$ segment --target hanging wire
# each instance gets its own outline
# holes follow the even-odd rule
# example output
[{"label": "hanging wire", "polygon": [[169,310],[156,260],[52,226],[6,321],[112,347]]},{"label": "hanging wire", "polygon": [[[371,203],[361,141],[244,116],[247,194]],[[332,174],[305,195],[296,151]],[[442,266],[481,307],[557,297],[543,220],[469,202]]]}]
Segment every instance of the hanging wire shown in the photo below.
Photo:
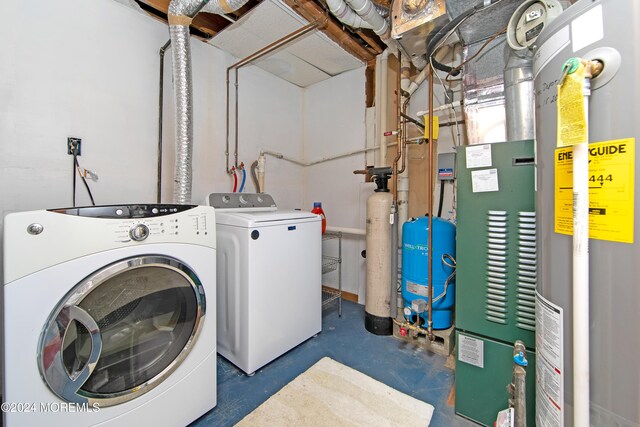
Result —
[{"label": "hanging wire", "polygon": [[74,207],[76,207],[76,154],[75,149],[72,148],[73,152],[72,173],[73,178],[72,189],[72,198],[73,196],[72,205]]},{"label": "hanging wire", "polygon": [[490,43],[496,38],[500,35],[506,33],[508,26],[505,26],[500,30],[492,35],[481,47],[477,52],[465,61],[460,64],[454,68],[446,74],[445,80],[449,82],[449,77],[452,76],[455,71],[460,70],[463,66],[471,61],[477,57],[488,45]]},{"label": "hanging wire", "polygon": [[451,255],[447,254],[443,254],[441,258],[442,263],[448,267],[453,268],[453,272],[448,276],[444,284],[444,291],[439,295],[432,300],[432,304],[436,302],[446,296],[448,288],[450,282],[456,274],[456,260]]},{"label": "hanging wire", "polygon": [[92,206],[96,206],[92,193],[80,166],[77,157],[77,149],[72,147],[73,161],[73,207],[76,207],[76,191],[77,185],[76,172],[80,176],[83,183],[85,187],[91,201]]}]

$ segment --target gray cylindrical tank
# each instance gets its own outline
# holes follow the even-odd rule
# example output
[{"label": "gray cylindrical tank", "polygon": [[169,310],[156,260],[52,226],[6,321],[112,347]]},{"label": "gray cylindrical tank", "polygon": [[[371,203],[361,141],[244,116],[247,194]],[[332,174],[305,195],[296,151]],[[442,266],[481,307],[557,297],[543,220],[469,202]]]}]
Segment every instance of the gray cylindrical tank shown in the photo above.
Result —
[{"label": "gray cylindrical tank", "polygon": [[365,307],[365,329],[376,335],[391,335],[393,331],[393,324],[390,315],[391,255],[391,226],[389,218],[393,197],[390,192],[376,190],[367,200],[366,237],[366,284]]},{"label": "gray cylindrical tank", "polygon": [[[536,205],[538,225],[539,264],[538,292],[549,301],[563,309],[564,402],[559,402],[563,408],[565,426],[573,426],[572,325],[572,236],[554,232],[554,156],[556,152],[557,112],[557,83],[560,77],[563,63],[571,57],[606,60],[603,74],[591,82],[589,125],[589,141],[594,142],[633,138],[640,142],[640,44],[640,9],[637,0],[581,0],[570,7],[544,30],[537,41],[534,63],[536,102],[537,186]],[[635,149],[635,185],[634,196],[635,226],[632,244],[590,239],[590,368],[591,426],[640,426],[640,365],[635,360],[640,351],[640,237],[637,219],[640,213],[639,149]],[[620,65],[616,71],[616,50],[620,55]],[[601,21],[603,30],[601,38],[598,29]],[[558,425],[553,423],[546,424],[538,421],[538,425]]]}]

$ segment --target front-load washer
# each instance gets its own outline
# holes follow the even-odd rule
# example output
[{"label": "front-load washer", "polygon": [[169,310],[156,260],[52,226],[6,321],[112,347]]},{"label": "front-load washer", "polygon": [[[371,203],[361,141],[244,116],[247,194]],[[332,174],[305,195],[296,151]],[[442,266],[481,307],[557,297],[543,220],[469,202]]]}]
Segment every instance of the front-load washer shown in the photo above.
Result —
[{"label": "front-load washer", "polygon": [[267,194],[233,193],[213,193],[208,196],[207,204],[216,208],[217,256],[217,323],[218,353],[249,375],[268,363],[321,331],[321,237],[321,218],[311,212],[278,210],[272,197]]},{"label": "front-load washer", "polygon": [[36,211],[8,214],[4,223],[4,399],[3,408],[5,426],[34,425],[61,426],[186,425],[216,406],[216,324],[215,305],[216,267],[212,260],[216,255],[215,212],[212,207],[177,205],[123,205]]}]

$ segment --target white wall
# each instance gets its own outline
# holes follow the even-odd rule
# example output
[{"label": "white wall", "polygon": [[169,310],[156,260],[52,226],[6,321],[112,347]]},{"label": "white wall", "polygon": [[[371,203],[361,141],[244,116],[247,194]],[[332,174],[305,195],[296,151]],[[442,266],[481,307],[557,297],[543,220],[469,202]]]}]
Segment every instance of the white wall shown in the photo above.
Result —
[{"label": "white wall", "polygon": [[[72,157],[66,154],[67,136],[83,138],[80,166],[96,171],[100,179],[89,183],[97,204],[155,202],[156,194],[159,48],[169,39],[167,26],[111,0],[64,0],[53,2],[38,0],[29,2],[8,2],[3,13],[13,18],[0,27],[4,51],[0,67],[0,188],[0,223],[8,212],[68,206],[72,204]],[[194,123],[193,202],[199,204],[210,191],[231,191],[231,180],[224,172],[225,118],[225,70],[236,59],[209,45],[193,39]],[[262,146],[301,155],[301,120],[302,89],[253,67],[240,70],[240,146],[241,160],[250,165]],[[171,85],[171,50],[165,56],[165,96],[163,202],[172,202],[174,140],[173,95]],[[302,174],[289,166],[269,170],[266,186],[283,208],[302,207]],[[82,184],[78,182],[77,205],[86,205],[90,203]],[[248,176],[246,188],[253,192],[253,186]]]},{"label": "white wall", "polygon": [[[250,164],[259,157],[260,150],[267,149],[285,153],[294,157],[302,156],[302,89],[253,66],[247,66],[239,69],[239,162],[244,162],[247,173],[245,192],[256,192],[250,176]],[[194,99],[194,119],[193,183],[192,198],[194,203],[202,203],[210,192],[232,192],[233,178],[226,174],[225,156],[226,124],[226,68],[238,59],[208,44],[192,40],[193,83]],[[288,209],[302,208],[302,172],[299,167],[289,164],[277,164],[268,159],[266,168],[265,191],[271,194],[280,208]],[[173,181],[175,156],[174,133],[175,129],[173,88],[171,81],[171,51],[168,49],[165,59],[165,82],[163,140],[163,202],[171,202],[173,198]],[[229,154],[229,164],[234,165],[234,96],[233,71],[231,79]],[[238,189],[240,185],[241,174],[238,174]]]},{"label": "white wall", "polygon": [[[308,87],[304,93],[304,155],[307,162],[364,148],[365,144],[365,71],[364,67],[340,75]],[[365,168],[364,154],[358,154],[350,157],[334,160],[305,168],[305,208],[310,211],[314,201],[320,201],[327,218],[327,224],[340,227],[365,228],[366,197],[372,189],[370,185],[366,185],[366,189],[361,191],[363,179],[362,175],[354,175],[353,170]],[[343,277],[343,290],[360,295],[363,302],[365,278],[365,261],[359,253],[365,248],[364,237],[345,235],[343,239]],[[337,286],[337,274],[329,273],[324,278],[324,283]],[[336,247],[335,242],[329,241],[324,243],[325,250],[328,254],[335,253]]]},{"label": "white wall", "polygon": [[[36,0],[28,2],[6,2],[2,16],[11,16],[0,28],[0,38],[3,42],[3,58],[0,62],[0,189],[0,226],[6,212],[70,206],[72,202],[72,157],[66,154],[67,137],[82,137],[82,155],[79,159],[80,165],[99,173],[99,182],[89,182],[97,203],[149,202],[155,199],[155,152],[157,129],[157,50],[167,37],[166,27],[110,0],[66,0],[54,1]],[[77,204],[90,204],[85,190],[78,180]]]}]

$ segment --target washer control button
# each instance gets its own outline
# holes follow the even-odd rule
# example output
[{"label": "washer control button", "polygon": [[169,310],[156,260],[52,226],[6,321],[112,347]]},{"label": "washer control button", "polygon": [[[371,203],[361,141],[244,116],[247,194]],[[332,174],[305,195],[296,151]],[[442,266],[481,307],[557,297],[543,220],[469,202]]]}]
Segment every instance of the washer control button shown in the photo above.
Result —
[{"label": "washer control button", "polygon": [[158,208],[152,208],[152,213],[154,214],[158,214],[159,211]]},{"label": "washer control button", "polygon": [[37,235],[41,233],[44,229],[43,225],[38,223],[32,223],[34,224],[30,224],[27,228],[27,232],[32,235]]},{"label": "washer control button", "polygon": [[120,216],[123,215],[123,210],[118,208],[117,210],[116,208],[116,212],[115,210],[116,215]]},{"label": "washer control button", "polygon": [[129,234],[132,240],[136,241],[140,241],[144,240],[149,236],[150,232],[149,227],[144,224],[137,224],[133,226],[129,229]]}]

